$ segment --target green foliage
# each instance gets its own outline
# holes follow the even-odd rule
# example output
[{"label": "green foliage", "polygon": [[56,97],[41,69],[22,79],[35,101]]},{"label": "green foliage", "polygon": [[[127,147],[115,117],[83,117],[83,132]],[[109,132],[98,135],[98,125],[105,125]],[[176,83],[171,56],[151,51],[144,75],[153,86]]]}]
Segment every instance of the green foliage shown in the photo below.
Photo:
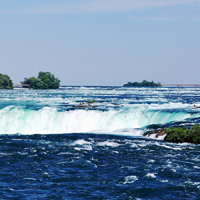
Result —
[{"label": "green foliage", "polygon": [[13,89],[13,83],[9,76],[7,75],[0,74],[0,89]]},{"label": "green foliage", "polygon": [[28,78],[30,79],[25,78],[23,82],[20,83],[24,84],[28,84],[29,86],[29,88],[38,89],[58,89],[60,85],[60,81],[57,77],[56,79],[55,76],[49,72],[39,72],[37,78],[33,77]]},{"label": "green foliage", "polygon": [[192,143],[199,144],[200,144],[200,125],[196,124],[190,129],[189,134],[190,132],[190,139],[194,142]]},{"label": "green foliage", "polygon": [[37,78],[33,77],[28,78],[30,79],[24,78],[24,81],[20,83],[25,84],[32,86],[33,84],[36,80],[36,79]]},{"label": "green foliage", "polygon": [[141,82],[127,82],[129,83],[122,85],[125,87],[159,87],[162,85],[159,83],[154,83],[153,81],[149,82],[149,81],[144,80]]},{"label": "green foliage", "polygon": [[97,102],[96,101],[96,100],[92,100],[90,101],[86,102],[90,104]]},{"label": "green foliage", "polygon": [[165,131],[166,135],[165,140],[171,142],[176,142],[180,143],[185,142],[191,143],[200,144],[200,126],[199,124],[195,124],[191,129],[187,129],[185,126],[184,128],[178,127],[174,127],[166,128]]}]

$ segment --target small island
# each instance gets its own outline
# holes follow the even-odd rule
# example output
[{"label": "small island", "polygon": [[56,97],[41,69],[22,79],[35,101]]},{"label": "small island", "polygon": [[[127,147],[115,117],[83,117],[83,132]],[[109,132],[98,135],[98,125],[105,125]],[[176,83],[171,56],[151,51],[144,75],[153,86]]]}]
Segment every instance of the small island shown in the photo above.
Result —
[{"label": "small island", "polygon": [[24,88],[37,89],[58,89],[60,86],[60,80],[54,76],[54,74],[49,73],[51,72],[42,72],[40,71],[37,78],[33,76],[33,77],[28,78],[24,78],[24,81],[21,81],[21,83]]},{"label": "small island", "polygon": [[128,82],[128,83],[123,85],[123,87],[160,87],[161,85],[161,83],[156,83],[152,81],[151,82],[149,81],[144,80],[141,82]]},{"label": "small island", "polygon": [[155,134],[156,138],[160,137],[158,136],[164,136],[165,134],[164,140],[168,142],[178,143],[182,143],[186,142],[187,143],[200,144],[200,124],[196,124],[190,128],[182,127],[173,127],[162,129],[160,128],[155,131],[144,134],[149,136],[153,134]]},{"label": "small island", "polygon": [[9,76],[8,75],[0,74],[0,89],[13,89],[13,83]]}]

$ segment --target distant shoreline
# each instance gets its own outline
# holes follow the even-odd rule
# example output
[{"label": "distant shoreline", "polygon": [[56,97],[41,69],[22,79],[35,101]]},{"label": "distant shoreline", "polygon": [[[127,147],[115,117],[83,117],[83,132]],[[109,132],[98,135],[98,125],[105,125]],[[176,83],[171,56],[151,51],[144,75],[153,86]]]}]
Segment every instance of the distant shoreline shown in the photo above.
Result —
[{"label": "distant shoreline", "polygon": [[[200,84],[161,84],[161,86],[159,87],[165,88],[163,87],[170,88],[183,88],[183,87],[187,88],[191,88],[200,87]],[[112,86],[108,85],[108,86],[103,85],[105,86],[97,85],[62,85],[58,88],[67,87],[118,87],[116,88],[120,87],[124,87],[124,86]],[[21,84],[13,84],[13,87],[16,88],[22,88],[22,84],[21,86]],[[136,88],[140,86],[133,86],[131,87],[125,87],[127,88]],[[25,88],[23,88],[23,89],[27,89]],[[151,88],[154,86],[150,87]],[[143,87],[145,87],[144,85]]]}]

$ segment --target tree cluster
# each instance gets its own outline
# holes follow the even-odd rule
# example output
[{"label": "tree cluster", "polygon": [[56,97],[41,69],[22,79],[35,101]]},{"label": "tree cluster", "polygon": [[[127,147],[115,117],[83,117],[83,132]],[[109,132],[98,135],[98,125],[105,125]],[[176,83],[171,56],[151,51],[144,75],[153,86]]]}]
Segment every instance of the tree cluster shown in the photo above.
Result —
[{"label": "tree cluster", "polygon": [[166,137],[163,139],[169,142],[183,143],[184,142],[192,143],[196,144],[200,144],[200,126],[199,124],[195,124],[191,129],[187,129],[186,127],[180,128],[182,127],[175,127],[167,128],[165,129]]},{"label": "tree cluster", "polygon": [[0,89],[13,89],[13,83],[9,76],[8,75],[0,74]]},{"label": "tree cluster", "polygon": [[159,87],[162,85],[160,83],[156,83],[152,81],[151,82],[144,80],[141,82],[127,82],[129,83],[122,85],[125,87]]},{"label": "tree cluster", "polygon": [[36,77],[25,78],[23,79],[25,80],[20,83],[24,85],[23,87],[28,87],[34,89],[58,89],[60,85],[60,80],[54,76],[54,75],[49,72],[43,72],[39,71],[37,79]]}]

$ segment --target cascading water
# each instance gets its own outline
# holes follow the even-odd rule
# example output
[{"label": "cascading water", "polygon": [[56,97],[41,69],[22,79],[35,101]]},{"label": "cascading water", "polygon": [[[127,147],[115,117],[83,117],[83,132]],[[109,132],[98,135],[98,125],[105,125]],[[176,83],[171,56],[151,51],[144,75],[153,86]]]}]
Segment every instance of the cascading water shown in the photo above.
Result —
[{"label": "cascading water", "polygon": [[163,199],[199,199],[200,195],[200,158],[199,154],[200,146],[186,143],[180,144],[169,143],[161,138],[155,140],[154,136],[150,137],[144,136],[146,132],[171,126],[189,126],[200,122],[200,88],[134,88],[112,87],[63,87],[58,90],[30,90],[26,89],[12,90],[0,90],[0,199],[114,199],[118,200],[125,199],[150,199],[154,200]]},{"label": "cascading water", "polygon": [[[161,88],[161,89],[152,88],[148,89],[142,88],[135,88],[131,89],[123,88],[91,88],[68,87],[56,91],[52,90],[50,91],[40,90],[36,91],[28,90],[15,90],[7,94],[3,93],[0,103],[2,102],[0,112],[0,134],[13,134],[17,133],[26,134],[32,134],[39,133],[43,134],[62,133],[92,133],[115,134],[138,136],[138,128],[141,136],[147,126],[155,124],[160,125],[187,120],[195,119],[200,117],[200,112],[191,105],[188,99],[184,100],[185,92],[192,97],[194,92],[198,92],[197,89],[186,90]],[[172,95],[175,100],[171,101]],[[199,99],[194,100],[198,103]],[[179,93],[178,97],[175,92]]]}]

